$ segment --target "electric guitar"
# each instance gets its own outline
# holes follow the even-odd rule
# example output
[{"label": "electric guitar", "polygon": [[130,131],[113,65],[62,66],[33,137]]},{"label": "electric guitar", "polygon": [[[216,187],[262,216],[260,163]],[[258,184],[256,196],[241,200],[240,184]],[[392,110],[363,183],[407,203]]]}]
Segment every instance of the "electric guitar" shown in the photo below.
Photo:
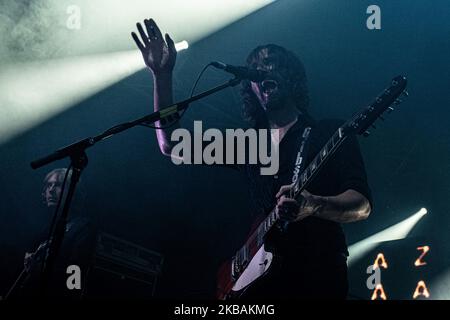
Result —
[{"label": "electric guitar", "polygon": [[45,253],[45,251],[48,247],[48,241],[45,241],[40,244],[38,248],[28,256],[27,260],[26,265],[21,272],[17,278],[14,283],[10,288],[4,298],[5,301],[11,296],[16,289],[20,289],[25,283],[29,277],[33,269],[37,268],[36,267],[42,259]]},{"label": "electric guitar", "polygon": [[[222,265],[219,270],[218,277],[217,297],[220,299],[237,298],[259,278],[269,273],[277,256],[265,249],[264,242],[267,233],[280,222],[277,210],[273,209],[251,234],[247,241],[236,253],[231,260]],[[383,115],[386,111],[390,112],[394,110],[392,104],[397,105],[402,102],[399,98],[401,94],[408,96],[406,89],[407,79],[403,76],[396,76],[391,82],[390,86],[377,96],[373,102],[356,114],[336,131],[328,141],[299,176],[291,190],[290,198],[296,198],[305,189],[325,163],[346,139],[349,135],[362,135],[366,137],[370,134],[368,129],[375,121]]]}]

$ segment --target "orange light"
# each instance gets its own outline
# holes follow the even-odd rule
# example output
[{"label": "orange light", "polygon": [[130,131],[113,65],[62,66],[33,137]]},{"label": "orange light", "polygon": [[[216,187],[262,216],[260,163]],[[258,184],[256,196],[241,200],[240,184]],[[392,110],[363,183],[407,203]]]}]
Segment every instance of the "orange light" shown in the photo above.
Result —
[{"label": "orange light", "polygon": [[422,253],[419,258],[415,261],[414,265],[417,267],[422,266],[428,264],[422,260],[423,258],[430,249],[430,247],[428,246],[422,246],[417,248],[417,250],[422,251]]},{"label": "orange light", "polygon": [[373,265],[373,270],[380,267],[380,266],[384,268],[385,269],[389,268],[388,267],[386,260],[383,254],[384,253],[379,253],[377,256]]},{"label": "orange light", "polygon": [[419,296],[423,296],[427,298],[431,297],[430,296],[430,294],[426,286],[424,281],[419,281],[415,290],[415,291],[413,295],[413,299],[415,299]]},{"label": "orange light", "polygon": [[378,284],[375,289],[372,295],[371,300],[375,300],[379,297],[383,300],[387,300],[387,298],[383,288],[381,284]]}]

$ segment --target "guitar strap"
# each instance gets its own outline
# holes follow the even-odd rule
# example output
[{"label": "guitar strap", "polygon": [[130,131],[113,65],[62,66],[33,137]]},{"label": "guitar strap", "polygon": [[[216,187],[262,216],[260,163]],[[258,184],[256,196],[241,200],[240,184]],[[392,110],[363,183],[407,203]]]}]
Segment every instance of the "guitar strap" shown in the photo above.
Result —
[{"label": "guitar strap", "polygon": [[300,147],[296,159],[294,166],[292,179],[293,187],[291,191],[291,197],[292,197],[299,192],[300,185],[299,184],[299,176],[303,171],[305,167],[306,160],[305,160],[308,153],[309,145],[309,140],[311,129],[311,127],[306,127],[303,132]]},{"label": "guitar strap", "polygon": [[[292,179],[293,187],[290,192],[290,198],[293,198],[298,192],[300,187],[299,182],[299,176],[303,171],[305,167],[306,160],[305,160],[308,153],[310,138],[311,127],[306,127],[303,132],[299,150],[297,154],[296,160],[294,166]],[[280,219],[277,224],[278,229],[285,232],[289,223],[289,221],[284,220]]]}]

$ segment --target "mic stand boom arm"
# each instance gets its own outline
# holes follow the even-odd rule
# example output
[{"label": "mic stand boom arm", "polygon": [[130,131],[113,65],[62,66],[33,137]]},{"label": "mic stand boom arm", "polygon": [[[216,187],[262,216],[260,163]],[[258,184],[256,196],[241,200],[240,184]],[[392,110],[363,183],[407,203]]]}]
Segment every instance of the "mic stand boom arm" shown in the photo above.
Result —
[{"label": "mic stand boom arm", "polygon": [[83,169],[87,166],[88,160],[85,150],[93,146],[98,142],[109,138],[116,134],[129,129],[138,125],[154,123],[173,114],[188,108],[190,103],[199,100],[212,94],[230,87],[234,87],[241,82],[242,78],[236,77],[223,84],[208,90],[177,103],[171,105],[144,117],[117,125],[96,136],[83,139],[68,146],[61,148],[46,156],[31,162],[30,164],[33,169],[40,168],[53,162],[67,157],[71,159],[71,166],[73,171],[68,190],[64,203],[63,208],[50,238],[48,250],[43,262],[44,266],[42,277],[42,288],[45,294],[49,286],[50,278],[54,264],[63,240],[70,206],[75,190]]}]

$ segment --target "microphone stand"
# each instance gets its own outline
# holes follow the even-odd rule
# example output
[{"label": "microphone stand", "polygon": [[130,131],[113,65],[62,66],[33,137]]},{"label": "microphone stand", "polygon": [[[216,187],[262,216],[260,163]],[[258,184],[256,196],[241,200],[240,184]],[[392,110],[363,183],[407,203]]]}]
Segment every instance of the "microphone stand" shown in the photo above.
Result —
[{"label": "microphone stand", "polygon": [[70,159],[73,170],[68,191],[63,206],[62,212],[57,220],[55,227],[50,238],[48,250],[43,262],[44,264],[42,276],[42,289],[45,297],[48,289],[51,276],[55,261],[62,243],[66,227],[71,202],[78,182],[83,170],[88,165],[88,159],[85,150],[93,146],[98,142],[105,140],[121,132],[142,124],[148,124],[156,122],[180,111],[187,109],[190,103],[201,99],[229,87],[233,87],[240,83],[243,78],[239,77],[235,77],[227,82],[177,103],[171,105],[160,110],[135,120],[117,125],[96,136],[86,138],[78,141],[68,146],[61,148],[46,156],[31,162],[30,164],[33,169],[39,168],[61,159],[68,157]]}]

